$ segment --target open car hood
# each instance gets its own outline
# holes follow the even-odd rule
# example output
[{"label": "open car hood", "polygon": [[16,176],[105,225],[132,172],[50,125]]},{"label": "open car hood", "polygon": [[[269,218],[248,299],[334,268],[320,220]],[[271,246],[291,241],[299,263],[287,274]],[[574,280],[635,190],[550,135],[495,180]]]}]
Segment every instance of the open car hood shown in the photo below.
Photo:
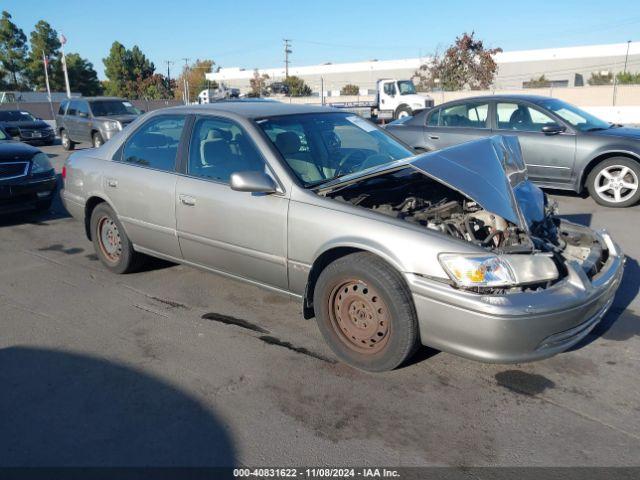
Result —
[{"label": "open car hood", "polygon": [[409,162],[418,170],[456,190],[475,201],[486,210],[498,215],[528,231],[531,224],[544,218],[544,193],[529,181],[519,142],[516,136],[492,136],[419,156]]}]

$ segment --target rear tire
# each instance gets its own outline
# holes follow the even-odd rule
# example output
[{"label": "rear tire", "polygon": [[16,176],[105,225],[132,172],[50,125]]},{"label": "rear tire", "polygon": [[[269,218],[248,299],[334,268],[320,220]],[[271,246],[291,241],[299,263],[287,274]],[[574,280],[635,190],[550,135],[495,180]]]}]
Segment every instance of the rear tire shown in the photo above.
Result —
[{"label": "rear tire", "polygon": [[104,265],[110,270],[115,273],[122,274],[133,272],[139,267],[142,261],[142,255],[134,251],[132,244],[128,238],[125,231],[112,208],[107,203],[101,203],[92,212],[90,223],[90,228],[91,236],[96,254]]},{"label": "rear tire", "polygon": [[327,266],[320,274],[314,292],[314,307],[318,326],[325,340],[340,360],[359,369],[375,372],[387,371],[396,368],[414,354],[418,347],[418,322],[412,298],[400,274],[380,258],[365,252],[343,256]]},{"label": "rear tire", "polygon": [[70,139],[66,130],[62,130],[60,133],[62,146],[63,146],[64,150],[69,151],[74,150],[75,146],[75,143]]},{"label": "rear tire", "polygon": [[640,199],[640,163],[626,157],[613,157],[598,163],[590,173],[586,182],[588,190],[591,196],[598,204],[609,207],[618,208],[623,208],[636,204]]}]

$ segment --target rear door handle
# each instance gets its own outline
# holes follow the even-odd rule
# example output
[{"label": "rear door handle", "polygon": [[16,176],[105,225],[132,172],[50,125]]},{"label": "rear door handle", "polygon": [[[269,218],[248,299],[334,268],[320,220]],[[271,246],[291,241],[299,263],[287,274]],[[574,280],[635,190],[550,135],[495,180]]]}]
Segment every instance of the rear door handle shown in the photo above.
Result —
[{"label": "rear door handle", "polygon": [[186,206],[195,206],[196,204],[196,200],[194,197],[187,195],[180,194],[179,197],[182,204]]},{"label": "rear door handle", "polygon": [[107,179],[107,184],[109,187],[116,188],[118,185],[118,181],[115,179]]},{"label": "rear door handle", "polygon": [[439,136],[435,135],[429,135],[429,139],[435,140],[439,139]]}]

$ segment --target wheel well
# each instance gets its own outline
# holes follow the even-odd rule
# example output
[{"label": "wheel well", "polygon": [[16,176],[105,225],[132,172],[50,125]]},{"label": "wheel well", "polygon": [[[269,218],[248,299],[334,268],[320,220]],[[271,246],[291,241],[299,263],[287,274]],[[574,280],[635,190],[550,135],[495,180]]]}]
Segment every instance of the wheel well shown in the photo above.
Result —
[{"label": "wheel well", "polygon": [[85,214],[84,218],[85,230],[86,235],[89,240],[92,240],[91,235],[91,231],[90,227],[91,217],[93,211],[97,206],[106,201],[99,197],[95,196],[90,198],[89,198],[85,205]]},{"label": "wheel well", "polygon": [[608,152],[592,159],[583,172],[580,184],[580,188],[581,192],[586,186],[586,183],[589,175],[594,168],[600,163],[605,160],[615,157],[624,157],[634,161],[640,163],[640,160],[635,156],[625,152]]}]

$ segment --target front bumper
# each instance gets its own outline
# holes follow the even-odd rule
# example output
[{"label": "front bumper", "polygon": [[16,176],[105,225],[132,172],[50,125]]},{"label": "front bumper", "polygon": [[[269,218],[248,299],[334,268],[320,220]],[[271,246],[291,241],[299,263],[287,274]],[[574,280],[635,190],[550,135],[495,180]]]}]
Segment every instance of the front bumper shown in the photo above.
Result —
[{"label": "front bumper", "polygon": [[53,131],[41,130],[43,131],[38,131],[20,132],[18,139],[23,142],[37,144],[50,143],[55,140],[55,132]]},{"label": "front bumper", "polygon": [[10,181],[0,181],[0,213],[8,213],[33,208],[40,202],[48,201],[53,196],[56,189],[57,182],[55,174],[51,174],[40,178],[27,178]]},{"label": "front bumper", "polygon": [[599,272],[591,280],[577,263],[568,265],[569,275],[551,287],[541,291],[516,293],[501,295],[482,295],[455,289],[448,285],[413,274],[405,275],[412,292],[419,322],[421,341],[425,345],[479,361],[499,363],[511,363],[531,361],[549,357],[567,349],[581,340],[594,328],[610,307],[622,277],[624,266],[624,255],[606,232],[600,232],[600,237],[609,250],[609,257]]}]

